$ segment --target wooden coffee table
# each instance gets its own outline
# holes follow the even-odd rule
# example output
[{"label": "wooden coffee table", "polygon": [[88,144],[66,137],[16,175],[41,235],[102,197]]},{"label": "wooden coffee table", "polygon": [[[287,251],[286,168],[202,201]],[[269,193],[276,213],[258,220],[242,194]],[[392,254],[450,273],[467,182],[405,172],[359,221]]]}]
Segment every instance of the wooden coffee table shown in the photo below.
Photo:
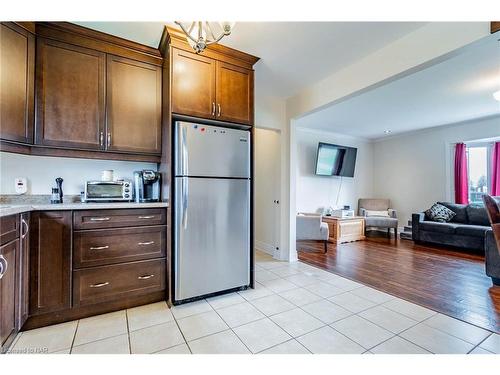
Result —
[{"label": "wooden coffee table", "polygon": [[357,216],[353,217],[342,218],[331,216],[323,216],[322,220],[328,224],[329,228],[329,242],[337,244],[357,241],[365,239],[365,222],[364,217]]}]

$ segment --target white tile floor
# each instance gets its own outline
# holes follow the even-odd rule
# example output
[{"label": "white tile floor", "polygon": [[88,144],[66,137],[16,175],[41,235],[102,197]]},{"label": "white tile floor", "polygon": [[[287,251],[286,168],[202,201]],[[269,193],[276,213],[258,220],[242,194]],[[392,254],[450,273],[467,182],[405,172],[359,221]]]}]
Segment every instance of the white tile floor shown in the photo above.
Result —
[{"label": "white tile floor", "polygon": [[256,289],[216,297],[168,309],[166,303],[162,302],[24,332],[18,335],[11,349],[13,353],[69,353],[73,354],[150,353],[166,354],[213,353],[272,353],[277,354],[328,353],[332,354],[351,353],[399,354],[438,353],[500,354],[500,335],[493,333],[381,292],[374,289],[300,262],[290,264],[276,261],[259,252],[256,256]]}]

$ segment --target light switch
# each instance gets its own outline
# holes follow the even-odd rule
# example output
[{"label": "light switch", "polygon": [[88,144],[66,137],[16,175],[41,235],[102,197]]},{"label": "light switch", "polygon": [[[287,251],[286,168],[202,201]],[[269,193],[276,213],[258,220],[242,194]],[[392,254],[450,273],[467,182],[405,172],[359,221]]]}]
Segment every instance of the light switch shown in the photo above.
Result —
[{"label": "light switch", "polygon": [[17,177],[19,178],[15,178],[15,188],[16,194],[25,194],[27,191],[27,178],[23,177]]}]

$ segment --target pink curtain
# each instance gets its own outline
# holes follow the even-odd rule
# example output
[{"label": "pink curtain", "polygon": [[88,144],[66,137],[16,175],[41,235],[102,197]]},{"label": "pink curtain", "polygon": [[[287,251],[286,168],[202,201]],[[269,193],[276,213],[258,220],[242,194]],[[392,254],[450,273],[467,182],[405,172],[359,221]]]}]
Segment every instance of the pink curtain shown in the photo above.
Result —
[{"label": "pink curtain", "polygon": [[490,195],[494,196],[500,196],[500,142],[496,142],[493,147],[492,160],[491,189]]},{"label": "pink curtain", "polygon": [[454,170],[455,180],[455,202],[459,204],[468,204],[468,183],[467,166],[466,145],[462,143],[458,143],[455,147],[455,166]]}]

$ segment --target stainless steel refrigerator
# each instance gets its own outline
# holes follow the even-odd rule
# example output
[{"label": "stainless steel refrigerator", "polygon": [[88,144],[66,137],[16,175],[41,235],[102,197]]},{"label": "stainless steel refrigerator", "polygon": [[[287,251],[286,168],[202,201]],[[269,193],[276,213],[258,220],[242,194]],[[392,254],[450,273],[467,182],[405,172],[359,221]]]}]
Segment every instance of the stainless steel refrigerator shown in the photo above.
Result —
[{"label": "stainless steel refrigerator", "polygon": [[175,214],[174,227],[174,302],[249,285],[250,279],[250,131],[184,122],[175,122],[174,161],[175,184],[174,189]]}]

